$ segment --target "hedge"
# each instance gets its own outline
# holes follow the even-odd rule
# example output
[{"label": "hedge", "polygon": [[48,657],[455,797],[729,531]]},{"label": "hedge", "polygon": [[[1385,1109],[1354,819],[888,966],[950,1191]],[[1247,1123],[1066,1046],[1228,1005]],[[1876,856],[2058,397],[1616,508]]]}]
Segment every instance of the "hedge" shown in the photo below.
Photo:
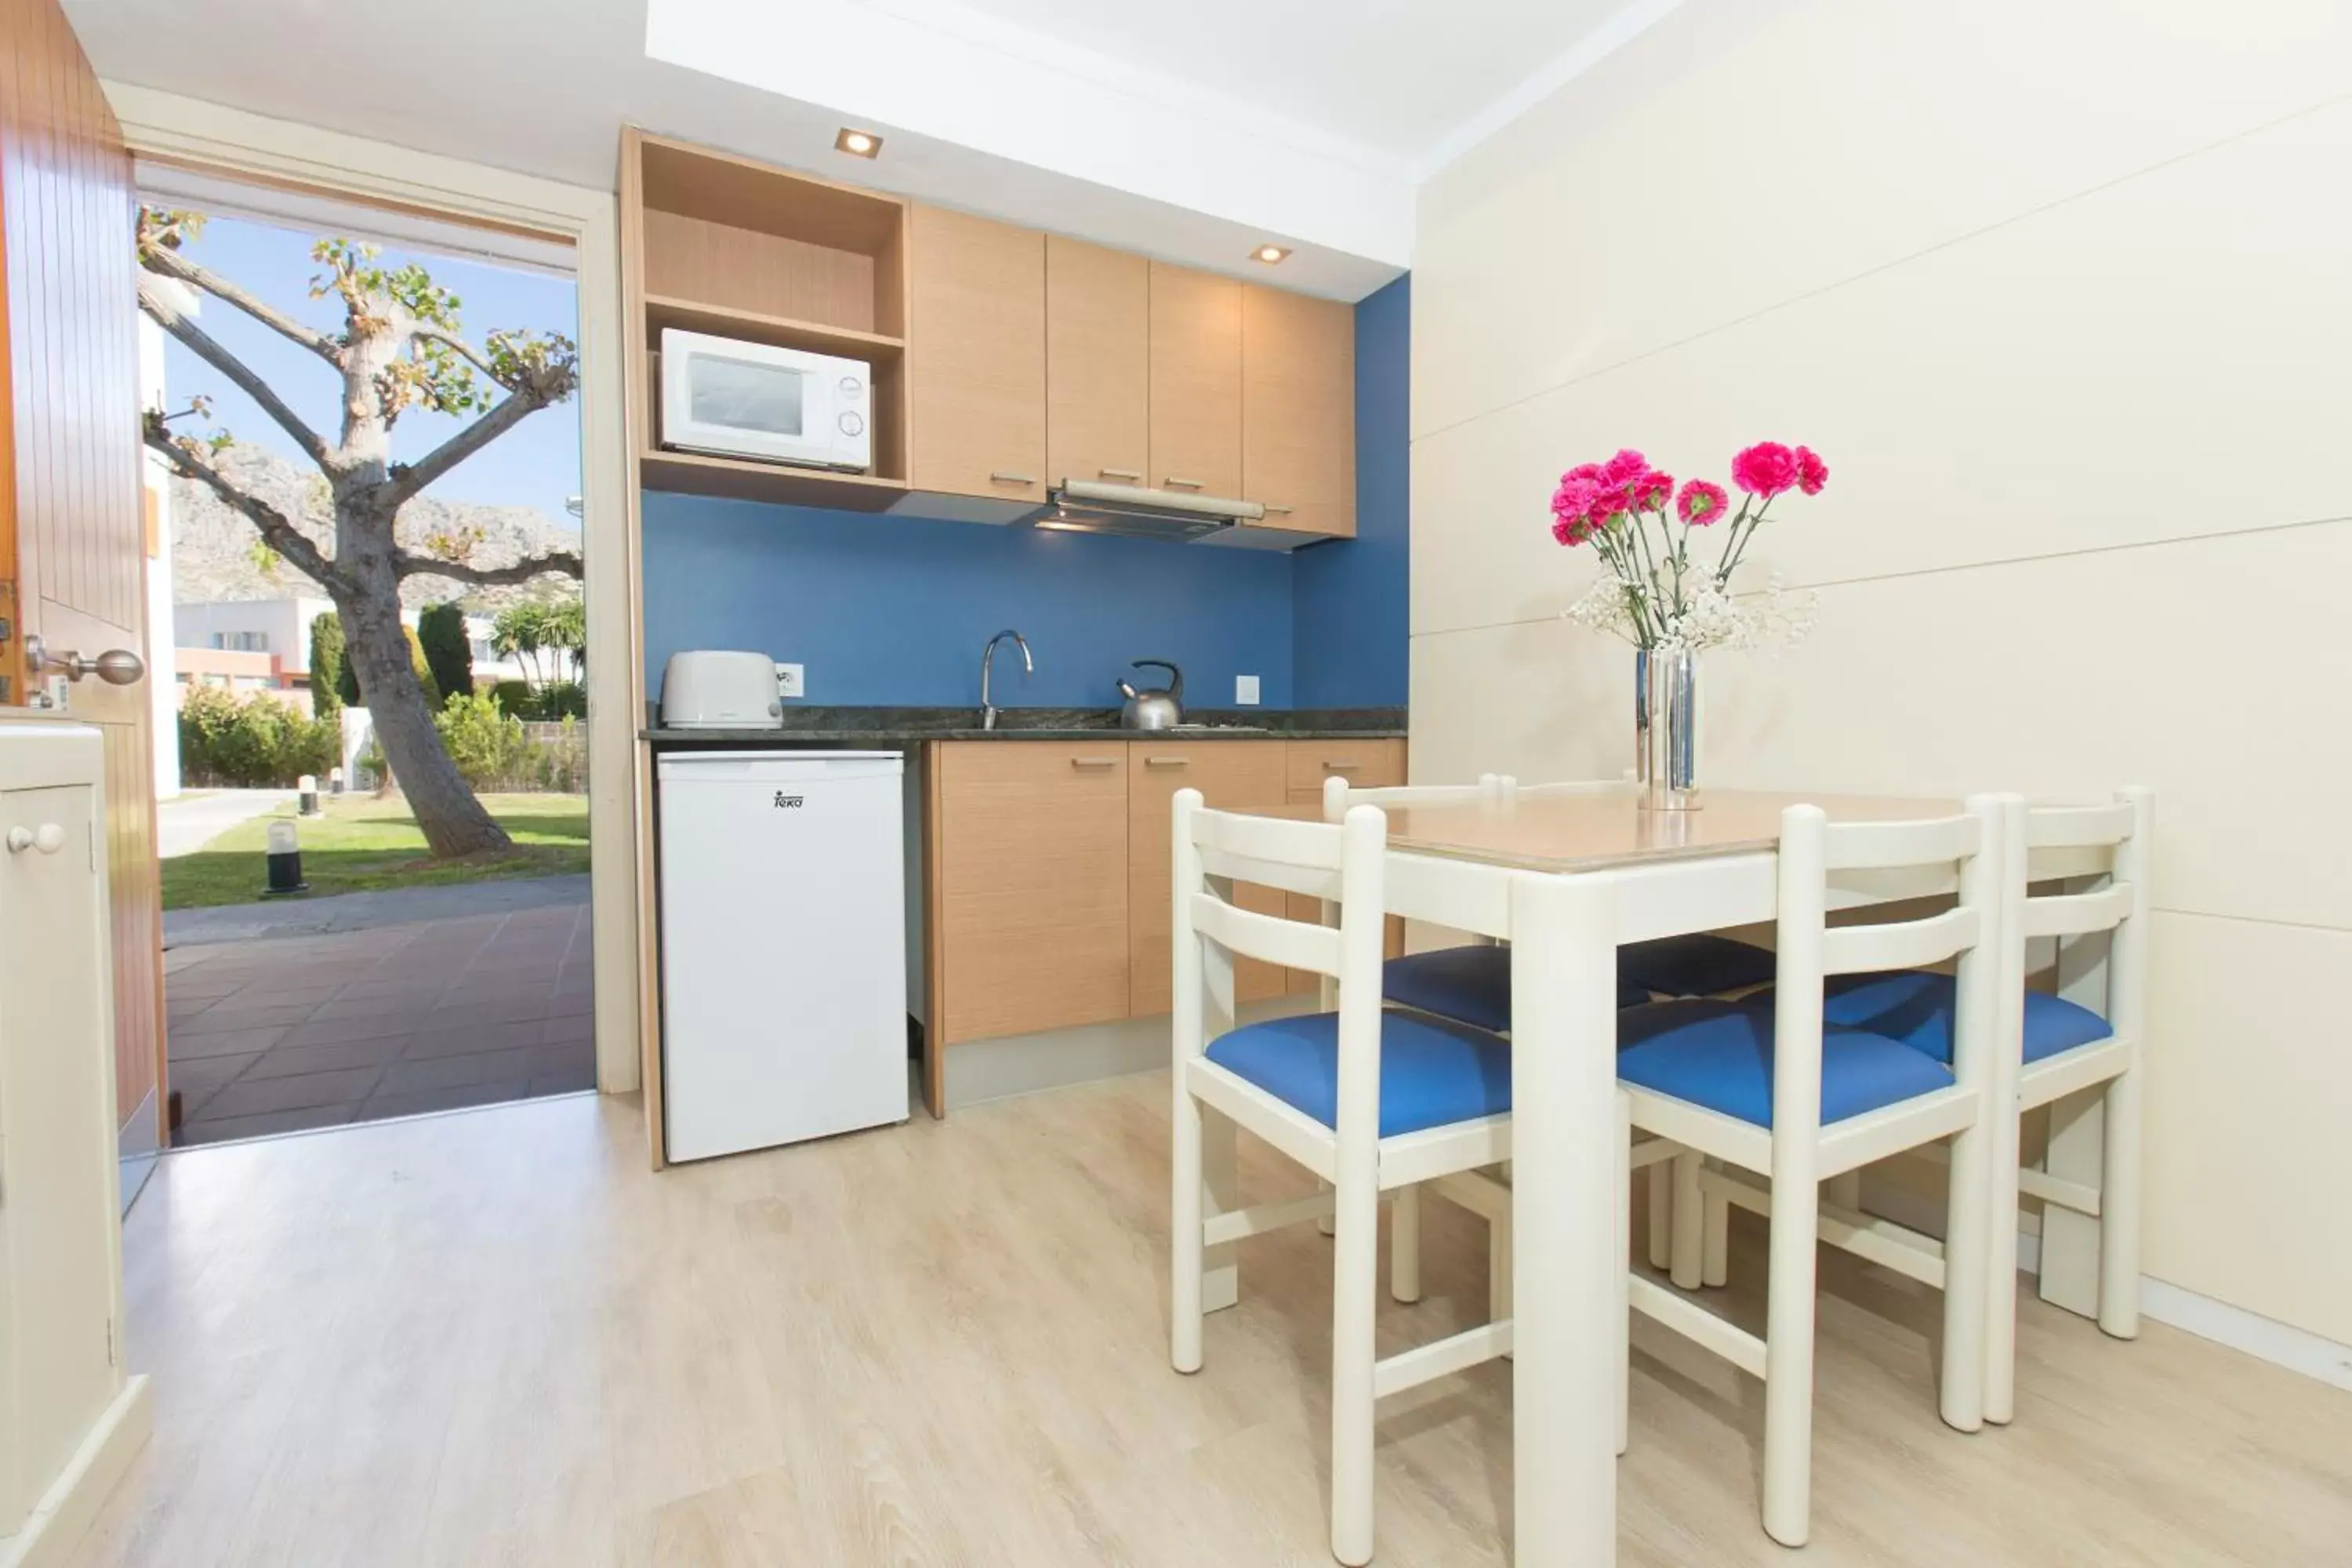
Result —
[{"label": "hedge", "polygon": [[198,787],[293,787],[302,773],[324,778],[340,761],[341,734],[339,722],[313,719],[266,692],[250,692],[241,698],[223,688],[195,685],[184,692],[178,718],[183,780]]}]

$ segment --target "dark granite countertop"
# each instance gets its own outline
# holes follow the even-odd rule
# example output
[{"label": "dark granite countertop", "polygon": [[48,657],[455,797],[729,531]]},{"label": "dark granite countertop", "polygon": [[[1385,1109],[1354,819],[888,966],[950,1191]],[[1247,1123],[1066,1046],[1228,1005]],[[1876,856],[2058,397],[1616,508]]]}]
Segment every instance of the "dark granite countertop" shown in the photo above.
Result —
[{"label": "dark granite countertop", "polygon": [[981,729],[979,710],[971,708],[831,707],[788,707],[781,728],[737,730],[671,729],[654,723],[639,731],[639,738],[659,745],[819,746],[918,742],[927,741],[1061,741],[1096,739],[1160,739],[1172,742],[1286,739],[1393,739],[1406,735],[1405,712],[1402,708],[1326,710],[1197,710],[1188,714],[1188,728],[1148,732],[1119,728],[1118,709],[1003,709],[995,730]]}]

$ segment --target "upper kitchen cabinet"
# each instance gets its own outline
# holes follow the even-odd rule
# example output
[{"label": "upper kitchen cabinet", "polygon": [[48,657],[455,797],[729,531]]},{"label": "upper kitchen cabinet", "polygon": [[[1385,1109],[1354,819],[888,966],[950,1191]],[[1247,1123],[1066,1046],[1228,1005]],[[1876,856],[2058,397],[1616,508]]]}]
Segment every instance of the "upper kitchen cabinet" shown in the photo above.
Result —
[{"label": "upper kitchen cabinet", "polygon": [[[907,205],[900,200],[632,131],[625,132],[622,160],[623,260],[630,345],[642,374],[632,377],[630,407],[643,482],[647,488],[871,510],[891,505],[907,491]],[[664,331],[671,329],[861,361],[871,366],[873,464],[869,474],[835,474],[752,460],[661,450],[658,362]]]},{"label": "upper kitchen cabinet", "polygon": [[1242,496],[1266,507],[1266,528],[1321,537],[1353,537],[1355,531],[1354,311],[1349,304],[1254,286],[1241,289],[1241,375],[1240,409]]},{"label": "upper kitchen cabinet", "polygon": [[1046,471],[1050,483],[1074,479],[1138,486],[1148,485],[1150,450],[1151,265],[1146,258],[1055,235],[1045,238]]},{"label": "upper kitchen cabinet", "polygon": [[916,489],[1044,503],[1047,480],[1046,244],[1043,235],[958,212],[919,205],[912,210],[908,353],[913,431],[910,477]]},{"label": "upper kitchen cabinet", "polygon": [[1232,279],[1155,261],[1150,263],[1149,403],[1150,445],[1148,480],[1150,487],[1220,497],[1242,497],[1243,285]]}]

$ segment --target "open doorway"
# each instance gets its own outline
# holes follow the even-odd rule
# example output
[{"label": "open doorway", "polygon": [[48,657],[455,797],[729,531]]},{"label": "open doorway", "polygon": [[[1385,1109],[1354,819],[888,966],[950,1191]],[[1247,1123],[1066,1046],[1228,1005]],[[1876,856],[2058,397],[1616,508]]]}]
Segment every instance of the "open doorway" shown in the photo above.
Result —
[{"label": "open doorway", "polygon": [[298,1131],[593,1088],[580,443],[575,362],[577,300],[568,246],[402,213],[142,165],[140,321],[152,564],[158,814],[164,910],[167,1115],[176,1146]]}]

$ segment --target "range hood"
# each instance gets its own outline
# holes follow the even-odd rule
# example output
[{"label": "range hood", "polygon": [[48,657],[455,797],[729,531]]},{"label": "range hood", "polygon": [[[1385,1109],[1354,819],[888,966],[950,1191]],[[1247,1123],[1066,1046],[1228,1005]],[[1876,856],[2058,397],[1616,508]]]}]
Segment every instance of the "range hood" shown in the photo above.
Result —
[{"label": "range hood", "polygon": [[1034,526],[1045,529],[1179,541],[1195,540],[1233,528],[1237,522],[1261,521],[1265,515],[1263,504],[1241,500],[1091,481],[1066,479],[1049,490],[1050,507],[1034,520]]}]

